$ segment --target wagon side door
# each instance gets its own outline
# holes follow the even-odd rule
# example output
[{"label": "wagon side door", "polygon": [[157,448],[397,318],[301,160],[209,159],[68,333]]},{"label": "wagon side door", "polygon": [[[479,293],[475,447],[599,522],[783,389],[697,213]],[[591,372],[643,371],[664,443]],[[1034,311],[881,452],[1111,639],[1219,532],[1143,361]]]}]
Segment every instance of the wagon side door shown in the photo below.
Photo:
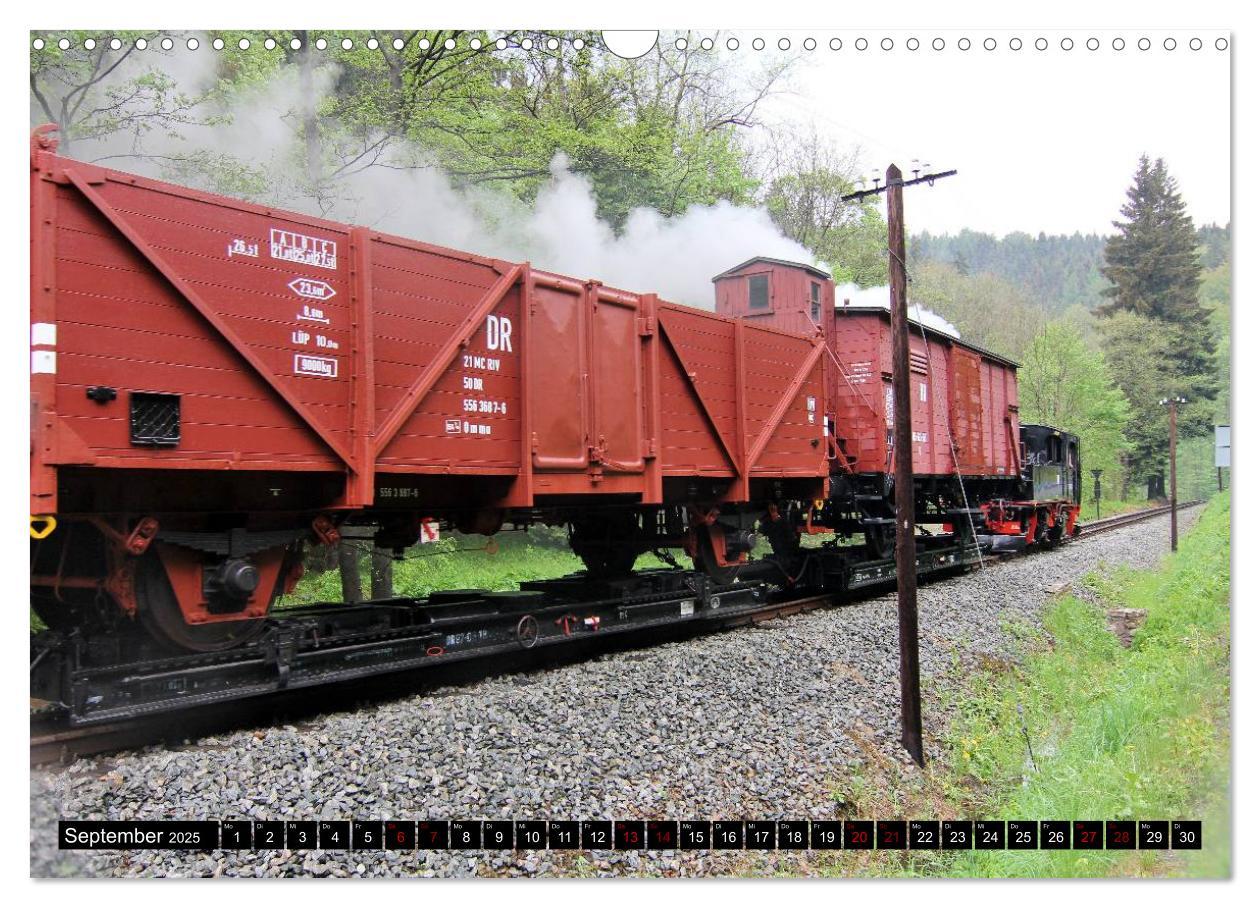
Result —
[{"label": "wagon side door", "polygon": [[641,473],[644,469],[642,388],[642,344],[639,331],[639,298],[594,286],[589,293],[587,310],[590,315],[588,340],[591,379],[588,385],[588,411],[591,421],[591,455],[594,463],[607,470],[624,473]]},{"label": "wagon side door", "polygon": [[642,355],[637,297],[597,285],[539,277],[531,296],[529,376],[531,451],[534,470],[561,473],[587,472],[640,473],[644,471],[643,441],[644,433]]},{"label": "wagon side door", "polygon": [[983,443],[984,439],[983,406],[981,391],[981,362],[979,354],[959,346],[952,346],[950,353],[949,375],[950,391],[950,428],[958,469],[965,474],[983,473],[984,457]]}]

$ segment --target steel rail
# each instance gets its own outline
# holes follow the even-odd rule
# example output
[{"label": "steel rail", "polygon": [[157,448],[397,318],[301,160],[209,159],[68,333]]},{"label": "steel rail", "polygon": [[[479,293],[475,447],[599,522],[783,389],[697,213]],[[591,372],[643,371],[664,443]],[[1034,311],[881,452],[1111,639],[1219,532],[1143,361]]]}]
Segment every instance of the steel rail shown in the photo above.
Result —
[{"label": "steel rail", "polygon": [[[1119,514],[1082,524],[1080,536],[1094,535],[1098,533],[1140,522],[1170,513],[1171,508],[1168,504],[1157,507]],[[1177,509],[1182,510],[1203,504],[1203,500],[1195,500],[1178,504]]]}]

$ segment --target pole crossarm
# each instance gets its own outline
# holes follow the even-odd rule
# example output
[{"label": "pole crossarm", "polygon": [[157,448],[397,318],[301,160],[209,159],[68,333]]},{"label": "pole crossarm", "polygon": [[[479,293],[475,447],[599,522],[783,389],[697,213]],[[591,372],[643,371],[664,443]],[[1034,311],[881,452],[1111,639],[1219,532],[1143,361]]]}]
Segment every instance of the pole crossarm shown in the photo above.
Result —
[{"label": "pole crossarm", "polygon": [[925,175],[908,180],[894,178],[895,182],[870,189],[859,190],[841,197],[840,201],[844,202],[851,201],[858,201],[887,192],[892,184],[902,188],[922,183],[934,184],[936,180],[956,175],[958,171],[954,169]]}]

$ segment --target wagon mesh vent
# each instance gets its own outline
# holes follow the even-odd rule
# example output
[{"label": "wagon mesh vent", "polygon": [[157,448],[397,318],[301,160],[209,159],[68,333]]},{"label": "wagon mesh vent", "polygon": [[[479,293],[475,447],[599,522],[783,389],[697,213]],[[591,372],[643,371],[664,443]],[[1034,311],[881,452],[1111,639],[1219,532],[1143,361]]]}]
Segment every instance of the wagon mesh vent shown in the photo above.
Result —
[{"label": "wagon mesh vent", "polygon": [[169,394],[132,392],[130,396],[130,440],[133,445],[154,446],[175,446],[179,444],[181,427],[180,395]]}]

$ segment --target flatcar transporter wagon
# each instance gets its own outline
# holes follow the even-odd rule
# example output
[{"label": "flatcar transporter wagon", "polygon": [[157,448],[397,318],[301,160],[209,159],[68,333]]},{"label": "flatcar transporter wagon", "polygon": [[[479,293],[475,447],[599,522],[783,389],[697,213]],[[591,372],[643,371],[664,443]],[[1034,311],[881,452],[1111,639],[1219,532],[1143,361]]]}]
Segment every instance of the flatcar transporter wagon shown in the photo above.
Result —
[{"label": "flatcar transporter wagon", "polygon": [[423,517],[469,532],[494,533],[507,521],[570,523],[574,549],[594,573],[628,572],[641,550],[685,542],[699,565],[719,574],[745,559],[764,502],[824,498],[829,467],[822,415],[825,350],[821,338],[747,325],[641,294],[195,191],[59,157],[50,127],[33,136],[31,187],[32,602],[50,627],[107,631],[139,621],[154,636],[182,649],[213,650],[236,646],[257,634],[273,601],[299,579],[304,543],[334,543],[346,518],[377,525],[377,543],[400,550],[416,542]]}]

